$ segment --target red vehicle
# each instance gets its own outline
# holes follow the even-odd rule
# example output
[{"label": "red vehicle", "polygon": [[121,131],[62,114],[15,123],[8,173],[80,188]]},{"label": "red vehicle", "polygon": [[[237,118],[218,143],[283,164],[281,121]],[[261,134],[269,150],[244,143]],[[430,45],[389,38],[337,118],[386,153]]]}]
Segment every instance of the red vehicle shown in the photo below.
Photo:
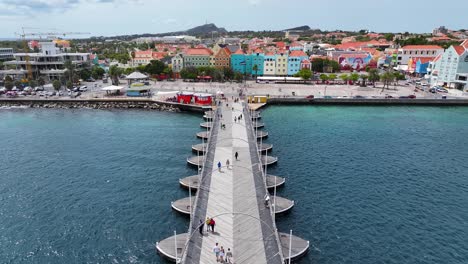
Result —
[{"label": "red vehicle", "polygon": [[408,98],[413,99],[417,98],[416,97],[415,95],[409,95]]},{"label": "red vehicle", "polygon": [[310,96],[306,96],[306,99],[314,99],[314,95],[308,95]]}]

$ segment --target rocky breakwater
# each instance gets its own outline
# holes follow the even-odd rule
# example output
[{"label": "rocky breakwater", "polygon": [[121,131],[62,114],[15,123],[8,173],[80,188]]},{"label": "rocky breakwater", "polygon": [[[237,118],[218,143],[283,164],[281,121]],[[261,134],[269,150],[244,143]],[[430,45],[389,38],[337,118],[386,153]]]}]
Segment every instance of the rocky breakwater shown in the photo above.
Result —
[{"label": "rocky breakwater", "polygon": [[2,100],[0,103],[0,107],[6,108],[13,107],[46,108],[69,109],[77,109],[81,108],[92,109],[139,109],[154,110],[174,112],[180,112],[179,108],[169,104],[161,104],[156,102],[150,101],[108,101],[86,100]]}]

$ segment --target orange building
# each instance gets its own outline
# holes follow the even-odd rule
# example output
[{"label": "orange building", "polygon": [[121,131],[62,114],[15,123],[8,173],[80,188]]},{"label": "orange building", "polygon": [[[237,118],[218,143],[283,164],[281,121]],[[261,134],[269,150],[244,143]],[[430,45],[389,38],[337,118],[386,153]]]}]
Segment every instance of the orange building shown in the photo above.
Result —
[{"label": "orange building", "polygon": [[222,48],[213,56],[212,61],[212,66],[216,67],[217,68],[229,68],[230,66],[231,53],[229,49],[227,48]]}]

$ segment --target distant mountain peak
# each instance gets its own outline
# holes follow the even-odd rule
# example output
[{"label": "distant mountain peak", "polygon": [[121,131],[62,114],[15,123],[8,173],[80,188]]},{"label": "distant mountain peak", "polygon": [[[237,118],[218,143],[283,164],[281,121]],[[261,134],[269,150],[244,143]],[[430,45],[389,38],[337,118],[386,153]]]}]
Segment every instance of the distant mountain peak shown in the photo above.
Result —
[{"label": "distant mountain peak", "polygon": [[307,31],[312,29],[307,25],[303,25],[305,26],[294,27],[296,28],[285,29],[284,31]]}]

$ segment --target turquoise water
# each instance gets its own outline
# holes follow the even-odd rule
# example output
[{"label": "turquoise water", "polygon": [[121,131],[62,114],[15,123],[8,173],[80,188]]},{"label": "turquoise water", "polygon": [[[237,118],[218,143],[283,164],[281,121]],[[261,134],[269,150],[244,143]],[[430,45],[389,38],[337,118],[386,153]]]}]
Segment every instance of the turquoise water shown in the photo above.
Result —
[{"label": "turquoise water", "polygon": [[[269,107],[262,113],[270,136],[267,142],[275,144],[272,154],[279,157],[279,164],[268,171],[287,178],[286,186],[278,191],[280,195],[295,200],[296,205],[290,214],[277,218],[280,231],[292,229],[295,234],[311,241],[311,250],[301,263],[468,263],[468,162],[468,108],[378,107]],[[178,232],[186,232],[188,219],[172,211],[170,201],[185,197],[188,192],[178,187],[178,179],[195,173],[184,161],[191,154],[190,145],[200,142],[194,137],[202,118],[197,115],[141,111],[52,110],[0,110],[0,136],[2,141],[0,155],[0,263],[164,263],[155,253],[154,242]]]},{"label": "turquoise water", "polygon": [[296,205],[289,216],[279,218],[279,230],[287,231],[291,228],[295,234],[310,240],[311,250],[302,263],[468,263],[468,108],[379,107],[300,107],[273,107],[265,109],[263,116],[270,135],[268,142],[274,144],[274,155],[279,157],[278,166],[268,171],[274,174],[287,177],[286,186],[278,194],[296,200]]},{"label": "turquoise water", "polygon": [[187,218],[173,212],[169,202],[186,196],[187,192],[179,188],[178,179],[195,173],[186,166],[186,157],[191,155],[190,146],[198,142],[194,134],[199,131],[200,116],[185,114],[140,111],[46,110],[27,110],[0,110],[0,136],[2,140],[0,156],[0,263],[161,263],[154,246],[156,241],[172,235],[174,230],[186,233],[188,226]]}]

